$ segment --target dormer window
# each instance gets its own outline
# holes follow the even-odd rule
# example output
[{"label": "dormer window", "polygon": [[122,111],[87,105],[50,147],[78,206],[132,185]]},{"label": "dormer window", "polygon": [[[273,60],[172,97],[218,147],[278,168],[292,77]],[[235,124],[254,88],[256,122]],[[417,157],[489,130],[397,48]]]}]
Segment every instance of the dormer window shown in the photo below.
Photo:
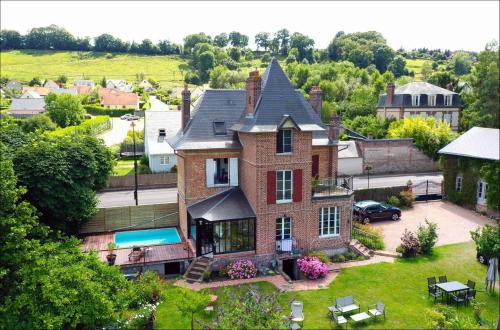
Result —
[{"label": "dormer window", "polygon": [[159,130],[159,136],[161,137],[165,137],[166,135],[166,130],[162,128],[160,129]]},{"label": "dormer window", "polygon": [[445,95],[444,100],[444,105],[447,106],[451,106],[452,104],[452,95]]},{"label": "dormer window", "polygon": [[435,95],[428,95],[428,105],[431,106],[436,106],[436,100],[437,96]]},{"label": "dormer window", "polygon": [[278,129],[277,140],[277,153],[280,154],[291,153],[292,151],[292,130],[290,129],[280,129],[279,131]]},{"label": "dormer window", "polygon": [[420,94],[416,94],[418,95],[412,95],[412,106],[417,107],[415,106],[420,106]]},{"label": "dormer window", "polygon": [[213,126],[214,134],[217,135],[226,135],[227,133],[226,127],[224,121],[215,121],[213,122]]}]

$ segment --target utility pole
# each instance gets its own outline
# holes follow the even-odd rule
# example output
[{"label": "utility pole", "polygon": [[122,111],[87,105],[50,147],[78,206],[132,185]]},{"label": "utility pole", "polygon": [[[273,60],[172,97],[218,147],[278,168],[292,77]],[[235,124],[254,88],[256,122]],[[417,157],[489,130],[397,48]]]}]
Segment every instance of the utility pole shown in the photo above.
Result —
[{"label": "utility pole", "polygon": [[136,148],[135,129],[135,125],[134,121],[132,121],[131,126],[133,130],[133,146],[134,164],[134,168],[135,184],[134,197],[136,207],[138,204],[138,171],[136,153]]}]

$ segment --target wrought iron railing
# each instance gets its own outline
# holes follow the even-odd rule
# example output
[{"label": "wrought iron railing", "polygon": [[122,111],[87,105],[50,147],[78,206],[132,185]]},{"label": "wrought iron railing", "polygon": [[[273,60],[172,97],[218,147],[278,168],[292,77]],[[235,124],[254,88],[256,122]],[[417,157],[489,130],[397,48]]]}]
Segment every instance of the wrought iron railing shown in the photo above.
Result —
[{"label": "wrought iron railing", "polygon": [[313,179],[312,192],[312,198],[318,198],[323,197],[347,195],[351,193],[353,189],[353,176],[338,176],[336,177],[332,177],[316,180]]},{"label": "wrought iron railing", "polygon": [[286,239],[276,240],[276,253],[281,254],[287,254],[296,255],[301,254],[302,250],[298,247],[298,243],[295,237],[291,237],[293,238]]}]

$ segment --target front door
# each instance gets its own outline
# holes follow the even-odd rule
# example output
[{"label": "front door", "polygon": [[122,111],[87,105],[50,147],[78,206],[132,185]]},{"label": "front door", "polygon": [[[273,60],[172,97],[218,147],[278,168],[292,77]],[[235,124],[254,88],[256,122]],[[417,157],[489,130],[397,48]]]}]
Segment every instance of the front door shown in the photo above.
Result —
[{"label": "front door", "polygon": [[202,220],[197,220],[197,238],[196,242],[197,248],[197,256],[209,255],[213,255],[214,249],[213,225],[211,222],[207,222]]}]

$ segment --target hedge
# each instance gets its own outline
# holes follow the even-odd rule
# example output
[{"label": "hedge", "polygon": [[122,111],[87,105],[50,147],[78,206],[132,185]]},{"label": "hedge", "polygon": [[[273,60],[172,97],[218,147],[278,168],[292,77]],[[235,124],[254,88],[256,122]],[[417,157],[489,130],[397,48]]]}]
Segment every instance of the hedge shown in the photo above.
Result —
[{"label": "hedge", "polygon": [[112,117],[120,117],[123,115],[128,114],[132,114],[135,110],[134,108],[116,109],[110,109],[106,108],[96,105],[84,105],[86,112],[92,115],[97,116],[102,116],[104,115]]},{"label": "hedge", "polygon": [[102,132],[111,128],[111,122],[109,116],[99,116],[85,121],[81,124],[77,126],[71,126],[64,128],[58,129],[54,131],[48,132],[47,133],[49,136],[58,137],[73,133],[84,133],[89,134],[96,135]]}]

